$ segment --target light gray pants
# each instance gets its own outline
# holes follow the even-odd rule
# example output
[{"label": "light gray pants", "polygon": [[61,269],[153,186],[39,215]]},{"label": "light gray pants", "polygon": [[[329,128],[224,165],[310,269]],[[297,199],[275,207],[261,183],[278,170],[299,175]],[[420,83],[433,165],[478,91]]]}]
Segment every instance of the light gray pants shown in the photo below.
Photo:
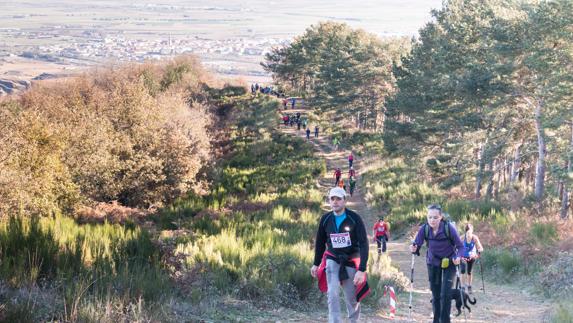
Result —
[{"label": "light gray pants", "polygon": [[[326,268],[328,291],[328,295],[329,323],[342,323],[340,305],[340,288],[339,273],[340,265],[333,260],[327,258]],[[360,304],[356,301],[355,292],[355,285],[352,283],[357,269],[350,267],[345,267],[349,277],[350,278],[342,282],[342,288],[344,293],[344,297],[349,318],[351,323],[359,322],[358,321],[360,314]]]}]

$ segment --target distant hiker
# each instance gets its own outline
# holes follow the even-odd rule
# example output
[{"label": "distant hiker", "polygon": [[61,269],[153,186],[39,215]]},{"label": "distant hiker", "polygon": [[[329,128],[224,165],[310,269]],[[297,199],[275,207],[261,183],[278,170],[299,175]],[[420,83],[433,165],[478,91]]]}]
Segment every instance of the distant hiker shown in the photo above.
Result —
[{"label": "distant hiker", "polygon": [[254,95],[256,93],[255,86],[254,84],[251,84],[251,93]]},{"label": "distant hiker", "polygon": [[342,173],[340,168],[337,168],[334,173],[335,177],[335,186],[337,186],[340,180]]},{"label": "distant hiker", "polygon": [[335,152],[336,151],[338,150],[338,146],[340,142],[339,142],[338,138],[334,137],[333,140],[333,144]]},{"label": "distant hiker", "polygon": [[304,117],[302,121],[303,127],[303,128],[307,128],[307,119],[305,118]]},{"label": "distant hiker", "polygon": [[464,247],[464,254],[462,260],[461,267],[462,281],[467,285],[468,293],[472,293],[472,279],[473,281],[472,270],[473,266],[477,258],[480,256],[484,249],[477,235],[473,234],[473,226],[471,223],[467,223],[465,227],[465,233],[463,241]]},{"label": "distant hiker", "polygon": [[284,125],[287,126],[289,122],[289,117],[288,115],[284,115],[283,118]]},{"label": "distant hiker", "polygon": [[301,121],[299,120],[297,120],[297,130],[301,130]]},{"label": "distant hiker", "polygon": [[349,167],[350,169],[353,165],[354,157],[352,151],[348,157]]},{"label": "distant hiker", "polygon": [[432,293],[433,323],[450,323],[450,316],[453,280],[456,273],[456,268],[460,263],[460,259],[464,254],[464,246],[458,234],[454,225],[447,221],[442,220],[444,218],[440,205],[433,204],[428,207],[428,212],[427,216],[428,222],[422,225],[419,230],[413,243],[410,247],[410,251],[419,256],[419,250],[426,241],[428,245],[426,257],[430,287]]},{"label": "distant hiker", "polygon": [[349,179],[349,193],[352,198],[355,189],[356,183],[353,176],[350,176]]},{"label": "distant hiker", "polygon": [[294,116],[291,116],[289,121],[290,123],[290,127],[292,127],[293,126],[295,121]]},{"label": "distant hiker", "polygon": [[350,167],[349,172],[349,176],[352,177],[356,177],[356,173],[353,167]]},{"label": "distant hiker", "polygon": [[369,249],[366,230],[362,218],[355,212],[346,208],[346,193],[340,188],[336,187],[331,189],[329,193],[329,200],[331,211],[323,215],[319,221],[319,225],[316,236],[314,262],[310,271],[312,276],[317,278],[320,291],[327,293],[329,322],[342,322],[339,294],[342,286],[349,322],[358,322],[361,309],[360,301],[370,293],[366,278],[366,273]]},{"label": "distant hiker", "polygon": [[295,107],[296,99],[294,98],[292,98],[292,107],[290,108],[294,109]]},{"label": "distant hiker", "polygon": [[384,221],[384,217],[380,217],[378,222],[376,222],[373,228],[373,233],[374,239],[377,244],[377,248],[378,252],[379,255],[386,252],[386,243],[389,239],[389,228],[388,224]]},{"label": "distant hiker", "polygon": [[287,107],[287,101],[288,103],[287,99],[283,99],[282,101],[283,105],[283,107],[286,111]]},{"label": "distant hiker", "polygon": [[318,138],[319,132],[319,127],[320,126],[316,125],[314,131],[314,137],[317,138]]},{"label": "distant hiker", "polygon": [[257,91],[261,88],[260,87],[258,83],[255,83],[255,91]]},{"label": "distant hiker", "polygon": [[306,131],[306,139],[309,140],[310,138],[310,132],[311,134],[310,128],[307,128]]}]

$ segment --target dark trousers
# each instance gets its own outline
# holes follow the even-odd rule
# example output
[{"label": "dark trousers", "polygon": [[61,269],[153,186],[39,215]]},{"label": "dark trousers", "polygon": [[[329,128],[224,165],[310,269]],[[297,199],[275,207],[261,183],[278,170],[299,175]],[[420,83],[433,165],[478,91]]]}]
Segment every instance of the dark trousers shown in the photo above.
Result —
[{"label": "dark trousers", "polygon": [[349,167],[350,169],[353,165],[353,160],[349,160]]},{"label": "dark trousers", "polygon": [[377,244],[378,254],[382,253],[381,252],[385,253],[386,251],[386,237],[385,235],[383,236],[376,236],[376,240]]},{"label": "dark trousers", "polygon": [[340,176],[336,176],[335,185],[336,186],[337,186],[339,182],[341,177]]},{"label": "dark trousers", "polygon": [[433,318],[433,323],[450,323],[451,297],[451,291],[455,275],[455,266],[450,262],[450,266],[442,271],[441,266],[436,266],[428,265],[428,271],[431,293],[432,291],[432,304],[434,317]]}]

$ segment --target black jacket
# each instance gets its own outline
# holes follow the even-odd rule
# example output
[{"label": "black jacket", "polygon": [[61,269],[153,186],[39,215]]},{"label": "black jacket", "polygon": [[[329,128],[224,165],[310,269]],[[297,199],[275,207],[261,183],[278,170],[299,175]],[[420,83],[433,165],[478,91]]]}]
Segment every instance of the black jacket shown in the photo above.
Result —
[{"label": "black jacket", "polygon": [[[358,254],[360,258],[360,264],[357,270],[365,272],[368,259],[369,249],[369,244],[365,226],[360,216],[352,210],[346,209],[346,219],[340,224],[340,231],[336,231],[336,225],[333,212],[328,212],[321,217],[316,237],[314,265],[320,265],[325,249],[328,248],[329,252],[336,255],[341,254],[351,257]],[[330,237],[330,233],[342,233],[345,232],[350,232],[351,245],[349,247],[333,249]]]}]

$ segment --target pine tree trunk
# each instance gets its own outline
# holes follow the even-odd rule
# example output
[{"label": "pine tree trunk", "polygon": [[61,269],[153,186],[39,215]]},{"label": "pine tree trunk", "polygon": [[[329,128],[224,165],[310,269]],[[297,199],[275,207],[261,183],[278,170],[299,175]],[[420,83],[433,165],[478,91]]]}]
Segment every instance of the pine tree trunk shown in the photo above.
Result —
[{"label": "pine tree trunk", "polygon": [[510,181],[511,184],[515,183],[519,176],[519,172],[521,167],[521,162],[520,149],[522,144],[520,143],[515,147],[512,165]]},{"label": "pine tree trunk", "polygon": [[537,134],[538,144],[538,157],[536,166],[535,185],[535,196],[538,201],[542,201],[544,190],[546,167],[545,160],[547,151],[546,150],[546,146],[544,130],[542,123],[542,102],[537,102],[535,109],[535,126]]},{"label": "pine tree trunk", "polygon": [[[504,158],[503,165],[504,165],[503,172],[503,176],[502,178],[498,178],[499,180],[498,182],[501,182],[501,180],[503,184],[502,184],[504,188],[507,184],[507,177],[509,170],[510,172],[510,167],[507,162],[507,158]],[[499,176],[501,177],[501,175]],[[498,184],[499,187],[499,183]]]},{"label": "pine tree trunk", "polygon": [[[563,191],[561,205],[561,210],[560,214],[561,218],[565,219],[568,217],[569,203],[569,190],[567,185],[565,184],[563,187]],[[571,129],[570,148],[568,159],[567,164],[568,162],[568,164],[567,170],[569,175],[573,170],[573,120],[571,120],[571,124],[570,125]]]},{"label": "pine tree trunk", "polygon": [[494,172],[494,161],[492,160],[491,159],[488,163],[488,175],[489,175],[487,188],[486,189],[486,199],[491,199],[493,195],[493,191],[494,177],[495,173]]},{"label": "pine tree trunk", "polygon": [[483,173],[485,165],[485,147],[487,144],[487,139],[485,144],[480,144],[476,158],[478,161],[478,169],[476,173],[475,199],[479,199],[481,197],[482,181]]},{"label": "pine tree trunk", "polygon": [[[494,180],[494,189],[493,196],[496,200],[499,196],[499,189],[501,181],[502,174],[499,172],[497,174],[497,180]],[[504,176],[505,178],[505,169],[501,171],[503,171]],[[505,182],[505,179],[504,180]]]}]

